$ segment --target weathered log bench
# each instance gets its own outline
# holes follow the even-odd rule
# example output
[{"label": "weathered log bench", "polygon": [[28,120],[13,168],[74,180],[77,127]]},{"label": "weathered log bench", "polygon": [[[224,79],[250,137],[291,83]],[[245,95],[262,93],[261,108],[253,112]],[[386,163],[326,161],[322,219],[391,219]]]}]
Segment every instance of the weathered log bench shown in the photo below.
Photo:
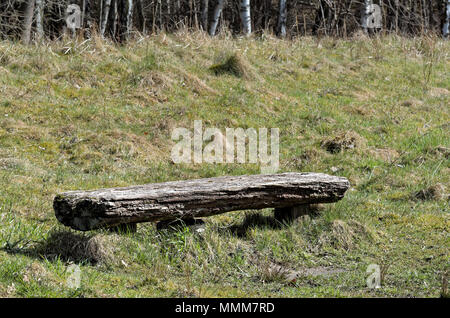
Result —
[{"label": "weathered log bench", "polygon": [[192,219],[196,217],[205,217],[232,211],[252,209],[275,208],[282,213],[288,213],[308,204],[335,202],[342,199],[350,184],[346,178],[327,175],[320,173],[281,173],[283,174],[231,176],[160,183],[129,187],[105,189],[90,191],[71,191],[57,195],[54,200],[54,208],[56,217],[61,223],[74,229],[83,231],[101,228],[115,227],[128,224],[133,225],[142,222],[151,222],[181,219]]}]

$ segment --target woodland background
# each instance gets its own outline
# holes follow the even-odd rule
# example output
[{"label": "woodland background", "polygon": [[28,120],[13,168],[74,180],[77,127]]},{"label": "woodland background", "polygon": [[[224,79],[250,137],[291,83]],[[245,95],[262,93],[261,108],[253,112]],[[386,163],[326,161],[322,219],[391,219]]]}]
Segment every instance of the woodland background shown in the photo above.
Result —
[{"label": "woodland background", "polygon": [[[22,39],[26,42],[44,37],[54,39],[62,36],[66,30],[66,10],[69,4],[78,4],[82,11],[82,33],[87,37],[94,31],[118,41],[126,39],[132,32],[151,33],[163,30],[171,32],[184,28],[208,30],[212,36],[224,28],[234,34],[242,32],[243,27],[241,20],[242,6],[249,2],[251,16],[250,20],[252,33],[260,34],[265,31],[270,31],[283,36],[319,35],[348,36],[361,29],[361,13],[364,7],[370,1],[358,0],[257,0],[248,1],[216,0],[0,0],[0,39]],[[374,0],[373,2],[381,7],[383,18],[383,32],[392,32],[408,35],[418,35],[431,32],[441,33],[446,16],[447,0]],[[217,22],[217,28],[211,32],[211,24],[214,23],[215,16],[220,17]],[[281,31],[284,24],[286,32]]]}]

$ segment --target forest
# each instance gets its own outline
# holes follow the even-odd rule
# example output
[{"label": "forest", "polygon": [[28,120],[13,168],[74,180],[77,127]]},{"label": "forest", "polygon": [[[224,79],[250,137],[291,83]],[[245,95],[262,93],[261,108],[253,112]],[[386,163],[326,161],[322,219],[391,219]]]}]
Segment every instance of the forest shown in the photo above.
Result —
[{"label": "forest", "polygon": [[[450,12],[450,1],[445,0],[255,0],[90,0],[2,0],[0,4],[0,39],[21,39],[25,42],[46,38],[56,39],[68,32],[68,28],[88,38],[93,31],[119,42],[125,41],[128,37],[138,32],[145,34],[161,31],[173,32],[185,28],[196,30],[203,30],[213,36],[223,29],[234,34],[261,34],[266,31],[272,32],[282,37],[292,37],[305,35],[332,36],[347,37],[361,29],[373,32],[386,32],[407,35],[419,35],[430,32],[447,36]],[[375,28],[364,26],[367,17],[375,13],[379,14],[380,24]]]}]

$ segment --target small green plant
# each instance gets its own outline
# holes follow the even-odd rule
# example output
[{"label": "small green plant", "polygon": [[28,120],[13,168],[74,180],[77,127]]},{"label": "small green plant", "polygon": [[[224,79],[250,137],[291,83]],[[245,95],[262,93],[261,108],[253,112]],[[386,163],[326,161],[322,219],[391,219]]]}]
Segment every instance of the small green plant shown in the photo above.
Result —
[{"label": "small green plant", "polygon": [[435,65],[437,61],[438,57],[437,41],[434,37],[430,36],[424,36],[419,40],[420,42],[419,46],[422,57],[422,66],[423,84],[424,90],[428,90],[433,74]]}]

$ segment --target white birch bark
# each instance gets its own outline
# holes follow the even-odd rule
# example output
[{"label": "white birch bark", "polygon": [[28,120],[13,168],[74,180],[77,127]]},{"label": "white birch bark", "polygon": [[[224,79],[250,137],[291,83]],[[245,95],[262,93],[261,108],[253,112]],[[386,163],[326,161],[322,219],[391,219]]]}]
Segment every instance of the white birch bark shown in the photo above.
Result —
[{"label": "white birch bark", "polygon": [[116,39],[118,23],[119,23],[118,5],[118,0],[116,0],[114,1],[113,12],[113,38],[115,38]]},{"label": "white birch bark", "polygon": [[286,27],[287,15],[287,11],[286,0],[280,0],[279,3],[279,11],[278,26],[277,30],[280,37],[286,37]]},{"label": "white birch bark", "polygon": [[101,36],[104,37],[106,29],[111,4],[111,0],[106,0],[105,3],[103,13],[104,13],[103,16],[101,23]]},{"label": "white birch bark", "polygon": [[81,28],[84,28],[85,23],[84,25],[86,10],[86,0],[84,0],[82,1],[81,16]]},{"label": "white birch bark", "polygon": [[213,18],[211,22],[209,32],[210,36],[214,36],[216,34],[217,26],[218,25],[220,16],[222,12],[225,0],[217,0],[217,1],[216,5],[214,9]]},{"label": "white birch bark", "polygon": [[364,31],[365,32],[367,33],[368,31],[368,18],[371,12],[371,8],[372,0],[365,0],[364,3],[364,7],[362,11],[362,13],[361,24]]},{"label": "white birch bark", "polygon": [[443,35],[445,38],[449,37],[450,33],[450,0],[447,1],[446,10],[446,19],[443,26]]},{"label": "white birch bark", "polygon": [[250,0],[241,0],[241,6],[240,10],[241,24],[243,34],[247,36],[251,34],[252,30],[251,29],[251,21],[250,4]]},{"label": "white birch bark", "polygon": [[39,41],[43,39],[44,35],[43,24],[42,16],[43,12],[44,2],[46,0],[36,0],[36,24],[37,36]]},{"label": "white birch bark", "polygon": [[127,21],[127,37],[131,34],[133,23],[133,4],[133,0],[128,0],[128,4]]}]

